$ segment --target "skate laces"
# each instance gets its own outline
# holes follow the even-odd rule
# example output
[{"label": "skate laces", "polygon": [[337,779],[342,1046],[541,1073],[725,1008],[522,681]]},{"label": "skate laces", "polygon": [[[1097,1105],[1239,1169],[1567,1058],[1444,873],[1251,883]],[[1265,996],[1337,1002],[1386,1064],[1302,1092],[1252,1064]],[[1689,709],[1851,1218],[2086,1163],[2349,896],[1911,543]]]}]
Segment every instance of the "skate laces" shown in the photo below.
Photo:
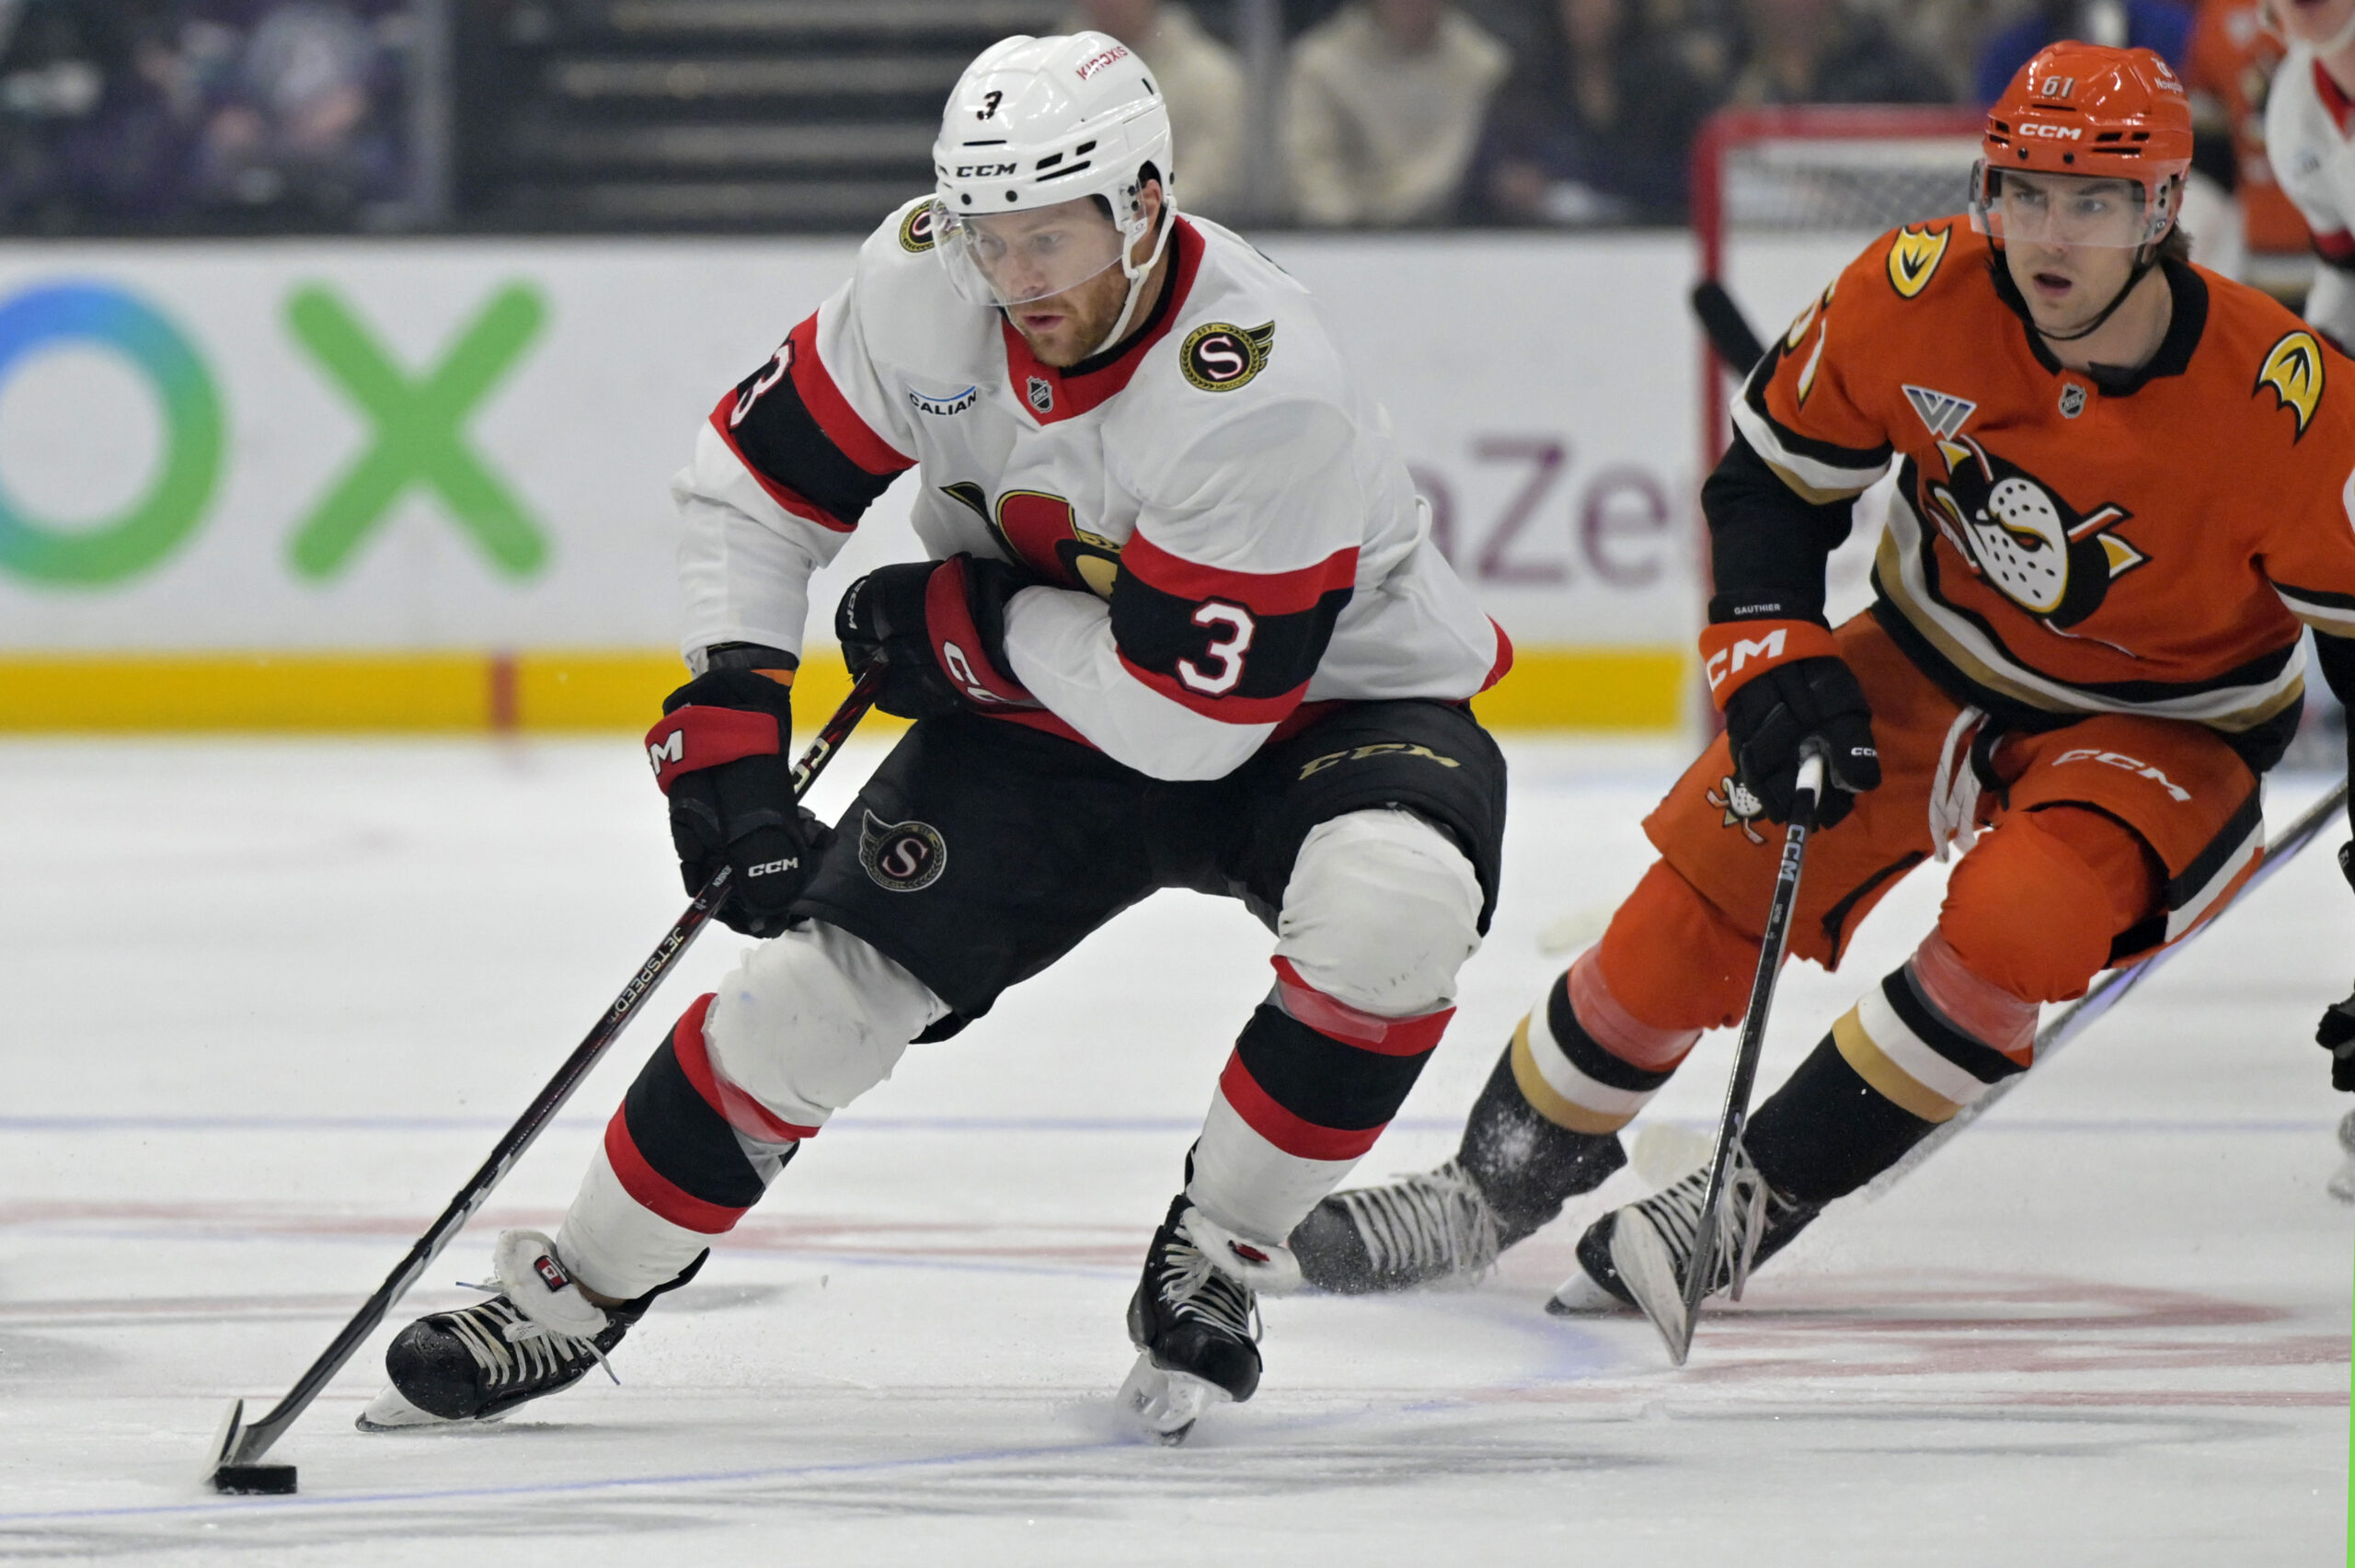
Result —
[{"label": "skate laces", "polygon": [[1257,1343],[1261,1332],[1255,1293],[1218,1270],[1207,1253],[1195,1244],[1182,1223],[1172,1230],[1170,1240],[1158,1262],[1156,1292],[1171,1314],[1193,1319],[1223,1333]]},{"label": "skate laces", "polygon": [[509,1382],[547,1380],[573,1374],[584,1355],[602,1368],[618,1387],[620,1380],[603,1349],[592,1340],[556,1332],[526,1316],[499,1288],[461,1282],[461,1288],[492,1291],[492,1299],[444,1315],[452,1330],[487,1376],[488,1386],[495,1390]]},{"label": "skate laces", "polygon": [[1382,1185],[1346,1191],[1336,1196],[1355,1225],[1375,1271],[1438,1269],[1477,1275],[1494,1265],[1501,1250],[1495,1218],[1484,1196],[1454,1160],[1438,1169]]},{"label": "skate laces", "polygon": [[[1709,1293],[1729,1289],[1732,1299],[1740,1300],[1767,1227],[1772,1189],[1750,1161],[1745,1150],[1737,1147],[1718,1210],[1715,1273]],[[1681,1275],[1692,1268],[1708,1173],[1706,1166],[1637,1205],[1669,1244]]]}]

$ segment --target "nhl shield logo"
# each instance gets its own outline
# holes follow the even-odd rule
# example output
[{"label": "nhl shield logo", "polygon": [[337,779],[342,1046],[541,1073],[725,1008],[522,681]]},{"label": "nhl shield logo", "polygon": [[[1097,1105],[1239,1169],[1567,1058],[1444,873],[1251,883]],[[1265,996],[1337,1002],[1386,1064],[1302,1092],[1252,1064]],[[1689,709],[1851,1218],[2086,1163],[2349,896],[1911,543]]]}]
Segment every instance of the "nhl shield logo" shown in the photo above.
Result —
[{"label": "nhl shield logo", "polygon": [[1028,402],[1039,412],[1044,414],[1051,411],[1054,404],[1054,395],[1052,385],[1042,377],[1034,375],[1028,378],[1027,392]]},{"label": "nhl shield logo", "polygon": [[870,811],[862,811],[860,863],[871,880],[890,892],[918,892],[935,884],[946,870],[948,853],[944,838],[935,827],[920,821],[891,823],[883,821]]},{"label": "nhl shield logo", "polygon": [[2073,419],[2083,414],[2087,403],[2087,395],[2084,385],[2072,382],[2064,385],[2059,399],[2059,410],[2063,418]]}]

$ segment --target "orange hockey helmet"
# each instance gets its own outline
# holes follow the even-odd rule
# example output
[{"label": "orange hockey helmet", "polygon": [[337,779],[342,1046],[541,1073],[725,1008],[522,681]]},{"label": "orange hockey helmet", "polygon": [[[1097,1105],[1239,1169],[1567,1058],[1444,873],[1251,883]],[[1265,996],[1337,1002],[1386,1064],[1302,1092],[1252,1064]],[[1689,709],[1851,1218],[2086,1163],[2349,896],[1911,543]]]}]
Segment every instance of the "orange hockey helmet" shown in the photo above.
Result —
[{"label": "orange hockey helmet", "polygon": [[[2064,41],[2047,46],[2024,66],[1989,112],[1970,205],[1974,227],[1999,240],[2005,236],[2141,249],[2163,238],[2178,212],[2193,145],[2192,116],[2183,83],[2160,56],[2147,49],[2125,49]],[[2131,182],[2143,192],[2139,212],[2102,212],[2094,202],[2074,212],[2028,209],[2004,199],[2002,174],[2007,170]]]}]

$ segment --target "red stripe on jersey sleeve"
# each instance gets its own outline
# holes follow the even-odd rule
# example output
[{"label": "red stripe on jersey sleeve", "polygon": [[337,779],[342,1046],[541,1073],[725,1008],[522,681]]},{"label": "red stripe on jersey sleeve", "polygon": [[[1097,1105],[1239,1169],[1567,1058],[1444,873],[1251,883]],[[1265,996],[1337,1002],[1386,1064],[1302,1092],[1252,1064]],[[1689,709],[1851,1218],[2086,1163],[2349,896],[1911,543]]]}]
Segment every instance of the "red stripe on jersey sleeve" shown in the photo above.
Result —
[{"label": "red stripe on jersey sleeve", "polygon": [[913,458],[902,453],[877,433],[850,405],[823,364],[817,344],[817,316],[814,312],[788,335],[790,373],[804,406],[833,445],[861,468],[873,475],[897,474],[913,465]]},{"label": "red stripe on jersey sleeve", "polygon": [[2312,240],[2315,250],[2326,262],[2335,266],[2345,266],[2355,261],[2355,234],[2343,229],[2326,234],[2313,234]]},{"label": "red stripe on jersey sleeve", "polygon": [[1119,655],[1121,667],[1132,678],[1154,692],[1203,716],[1235,725],[1280,724],[1296,710],[1305,691],[1306,681],[1278,696],[1259,698],[1211,694],[1190,689],[1178,678],[1147,670],[1122,653]]},{"label": "red stripe on jersey sleeve", "polygon": [[661,1218],[693,1231],[715,1236],[730,1230],[747,1210],[713,1204],[686,1193],[654,1170],[638,1150],[626,1127],[624,1110],[617,1109],[607,1126],[603,1146],[608,1160],[624,1190],[635,1201]]},{"label": "red stripe on jersey sleeve", "polygon": [[729,418],[738,404],[739,393],[732,387],[720,397],[708,420],[739,464],[772,500],[787,512],[831,531],[846,533],[854,531],[855,524],[842,521],[793,489],[766,475],[742,451],[732,431]]},{"label": "red stripe on jersey sleeve", "polygon": [[1261,617],[1297,613],[1314,610],[1325,594],[1352,587],[1359,551],[1354,545],[1337,551],[1314,566],[1282,573],[1250,573],[1200,565],[1167,552],[1141,532],[1133,535],[1121,549],[1120,567],[1160,592],[1187,601],[1218,600],[1236,603]]},{"label": "red stripe on jersey sleeve", "polygon": [[1514,658],[1514,648],[1509,635],[1499,623],[1491,617],[1490,622],[1496,635],[1497,656],[1479,690],[1484,692],[1497,685],[1511,669]]},{"label": "red stripe on jersey sleeve", "polygon": [[1260,1087],[1237,1055],[1231,1056],[1218,1083],[1221,1094],[1246,1126],[1281,1152],[1301,1159],[1329,1162],[1359,1159],[1375,1144],[1384,1127],[1352,1130],[1330,1128],[1305,1120],[1278,1104]]}]

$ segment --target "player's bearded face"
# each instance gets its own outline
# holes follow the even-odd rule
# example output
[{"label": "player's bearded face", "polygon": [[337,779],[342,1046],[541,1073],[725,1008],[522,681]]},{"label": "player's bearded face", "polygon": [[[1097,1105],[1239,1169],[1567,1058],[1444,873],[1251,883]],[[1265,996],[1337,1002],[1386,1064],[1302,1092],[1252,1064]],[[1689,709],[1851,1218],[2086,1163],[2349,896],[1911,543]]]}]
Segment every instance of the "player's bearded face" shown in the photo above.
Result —
[{"label": "player's bearded face", "polygon": [[2039,328],[2063,335],[2090,323],[2130,283],[2139,248],[2149,240],[2142,188],[2131,181],[2058,176],[2032,176],[2007,170],[1992,210],[1990,227],[2003,238],[2006,268]]},{"label": "player's bearded face", "polygon": [[[1127,299],[1128,277],[1120,264],[1122,235],[1094,200],[1079,199],[1050,207],[969,220],[971,258],[1010,320],[1041,363],[1063,368],[1085,359],[1112,328]],[[1148,254],[1160,207],[1158,187],[1148,184],[1143,195],[1147,232],[1134,261]]]}]

